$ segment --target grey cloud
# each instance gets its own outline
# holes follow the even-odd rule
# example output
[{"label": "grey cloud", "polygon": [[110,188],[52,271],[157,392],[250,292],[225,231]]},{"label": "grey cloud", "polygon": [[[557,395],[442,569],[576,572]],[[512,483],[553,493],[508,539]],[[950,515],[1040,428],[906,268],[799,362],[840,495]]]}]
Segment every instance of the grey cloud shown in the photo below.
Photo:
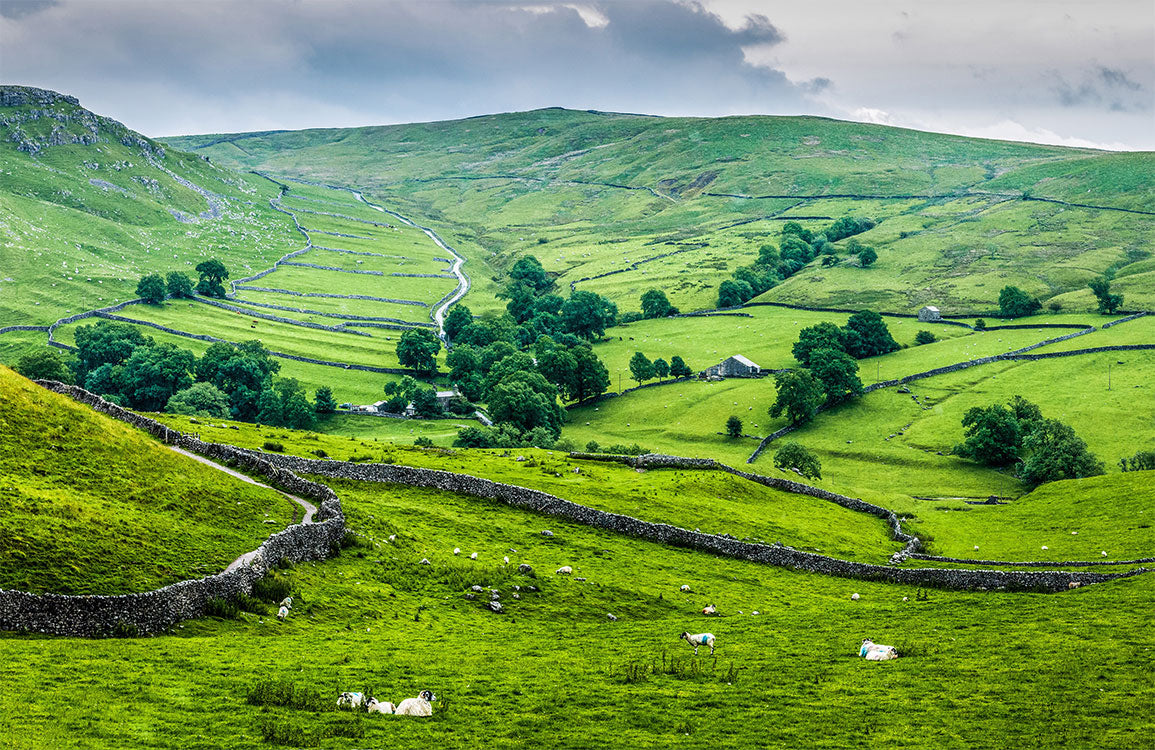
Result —
[{"label": "grey cloud", "polygon": [[1134,80],[1124,70],[1098,66],[1085,74],[1079,82],[1075,83],[1070,82],[1056,71],[1052,71],[1051,75],[1055,82],[1051,88],[1059,103],[1065,107],[1093,107],[1104,108],[1116,112],[1148,111],[1155,107],[1155,102],[1150,94],[1144,94],[1145,88],[1142,84]]},{"label": "grey cloud", "polygon": [[0,0],[0,17],[14,19],[18,19],[38,13],[58,4],[58,0]]}]

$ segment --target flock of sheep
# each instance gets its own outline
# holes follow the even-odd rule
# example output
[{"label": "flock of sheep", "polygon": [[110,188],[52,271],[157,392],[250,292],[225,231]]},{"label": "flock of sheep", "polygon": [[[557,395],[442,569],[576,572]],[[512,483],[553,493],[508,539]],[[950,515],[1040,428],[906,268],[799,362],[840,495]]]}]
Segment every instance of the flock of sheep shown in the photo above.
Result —
[{"label": "flock of sheep", "polygon": [[381,702],[373,697],[367,698],[362,692],[345,692],[340,695],[337,701],[338,708],[354,710],[364,708],[367,712],[405,716],[427,717],[432,716],[432,702],[436,700],[436,696],[429,690],[422,690],[416,698],[408,698],[396,705],[389,702]]}]

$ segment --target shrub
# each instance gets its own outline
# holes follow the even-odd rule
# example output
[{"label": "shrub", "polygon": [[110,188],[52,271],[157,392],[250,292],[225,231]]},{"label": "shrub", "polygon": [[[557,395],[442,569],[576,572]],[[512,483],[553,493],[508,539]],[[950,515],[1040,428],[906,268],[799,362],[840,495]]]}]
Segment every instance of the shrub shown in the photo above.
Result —
[{"label": "shrub", "polygon": [[240,613],[240,609],[237,604],[225,598],[218,597],[209,600],[206,604],[205,611],[205,616],[216,617],[223,619],[237,619]]},{"label": "shrub", "polygon": [[1000,316],[1007,318],[1015,318],[1029,315],[1041,309],[1041,303],[1018,287],[1008,285],[1001,290],[999,300]]},{"label": "shrub", "polygon": [[414,441],[414,445],[420,447],[424,448],[428,448],[433,447],[433,441],[429,438],[425,436],[418,436]]},{"label": "shrub", "polygon": [[743,424],[741,419],[735,415],[731,415],[728,419],[725,426],[727,436],[733,438],[741,437],[743,429]]},{"label": "shrub", "polygon": [[268,678],[258,678],[246,695],[246,701],[249,705],[260,706],[275,706],[312,711],[325,711],[331,708],[329,702],[322,697],[319,691],[312,688],[298,686],[291,681]]},{"label": "shrub", "polygon": [[328,459],[328,453],[322,449],[316,449],[312,451],[312,454],[322,459]]},{"label": "shrub", "polygon": [[587,452],[594,453],[600,452],[600,446],[598,442],[594,440],[589,440],[585,446],[585,449]]},{"label": "shrub", "polygon": [[790,442],[783,445],[775,455],[774,464],[777,468],[785,470],[796,469],[802,476],[812,479],[821,479],[821,465],[819,459],[810,451],[800,444],[794,442]]},{"label": "shrub", "polygon": [[938,340],[932,332],[924,330],[919,330],[916,335],[915,340],[916,345],[923,345],[933,343]]},{"label": "shrub", "polygon": [[1134,471],[1155,470],[1155,451],[1139,451],[1129,458],[1120,458],[1119,465],[1122,471],[1127,472]]},{"label": "shrub", "polygon": [[137,625],[120,620],[116,624],[113,629],[111,635],[117,638],[134,638],[139,636],[139,629]]},{"label": "shrub", "polygon": [[283,444],[277,441],[264,441],[262,448],[265,450],[275,452],[284,452],[285,449]]},{"label": "shrub", "polygon": [[291,595],[293,588],[292,581],[277,574],[273,573],[253,582],[252,595],[263,602],[276,603]]},{"label": "shrub", "polygon": [[985,331],[986,327],[985,319],[977,318],[973,327],[975,331]]}]

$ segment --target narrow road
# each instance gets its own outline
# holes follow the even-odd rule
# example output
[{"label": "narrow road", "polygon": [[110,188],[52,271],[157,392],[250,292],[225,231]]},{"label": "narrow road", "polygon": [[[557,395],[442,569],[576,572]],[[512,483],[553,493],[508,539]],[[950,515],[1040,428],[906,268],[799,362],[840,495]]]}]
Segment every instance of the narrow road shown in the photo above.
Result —
[{"label": "narrow road", "polygon": [[[174,446],[167,446],[173,451],[216,469],[237,479],[256,486],[268,489],[272,489],[303,508],[304,514],[301,524],[312,524],[314,515],[317,511],[316,506],[301,498],[281,491],[259,482],[241,473],[199,455]],[[257,551],[253,550],[242,555],[228,565],[225,572],[249,565],[256,556]]]},{"label": "narrow road", "polygon": [[444,320],[445,314],[449,307],[461,299],[469,291],[470,281],[462,269],[466,259],[446,243],[431,229],[417,224],[401,214],[374,204],[368,201],[360,191],[350,190],[355,196],[369,207],[392,216],[408,226],[419,229],[424,233],[440,248],[451,254],[454,260],[450,270],[457,279],[458,284],[454,292],[437,304],[431,312],[431,318],[438,327],[439,331],[439,337],[448,344],[444,326]]}]

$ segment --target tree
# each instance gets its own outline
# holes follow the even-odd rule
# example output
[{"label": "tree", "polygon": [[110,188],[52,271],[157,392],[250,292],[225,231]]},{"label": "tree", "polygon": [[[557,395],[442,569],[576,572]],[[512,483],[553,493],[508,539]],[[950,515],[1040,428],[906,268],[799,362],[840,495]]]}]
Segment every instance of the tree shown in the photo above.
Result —
[{"label": "tree", "polygon": [[314,410],[319,414],[331,414],[335,412],[337,404],[330,387],[326,385],[319,388],[315,391]]},{"label": "tree", "polygon": [[1023,440],[1023,447],[1027,454],[1020,472],[1022,479],[1032,486],[1047,482],[1100,475],[1104,473],[1104,465],[1089,450],[1085,442],[1079,438],[1071,427],[1055,419],[1042,419]]},{"label": "tree", "polygon": [[606,392],[610,385],[610,377],[607,369],[589,346],[577,346],[572,351],[575,361],[575,370],[576,376],[572,383],[572,388],[564,394],[569,398],[576,401],[581,401],[598,396]]},{"label": "tree", "polygon": [[826,229],[825,234],[827,238],[830,242],[836,242],[847,237],[864,232],[874,227],[876,223],[872,219],[866,218],[856,218],[847,216],[836,220],[831,226]]},{"label": "tree", "polygon": [[1140,450],[1129,458],[1125,457],[1120,459],[1119,464],[1121,471],[1126,472],[1155,470],[1155,451],[1144,451]]},{"label": "tree", "polygon": [[719,288],[718,303],[718,307],[722,308],[735,307],[740,306],[753,297],[753,290],[747,282],[729,279],[722,282]]},{"label": "tree", "polygon": [[226,418],[230,416],[228,395],[210,383],[204,382],[197,382],[187,388],[179,391],[170,397],[165,407],[165,411],[170,413],[201,417],[218,418]]},{"label": "tree", "polygon": [[878,313],[871,311],[861,311],[850,316],[846,325],[843,329],[843,344],[847,353],[858,359],[889,353],[901,348],[892,336],[884,320]]},{"label": "tree", "polygon": [[272,387],[268,387],[259,393],[256,421],[260,424],[265,425],[278,426],[282,424],[282,409],[280,397]]},{"label": "tree", "polygon": [[658,358],[653,361],[653,371],[659,381],[670,374],[670,366],[663,358]]},{"label": "tree", "polygon": [[56,350],[45,348],[21,356],[15,366],[15,371],[21,375],[31,380],[52,380],[70,384],[74,376],[63,358]]},{"label": "tree", "polygon": [[129,357],[137,346],[152,342],[151,338],[146,337],[135,327],[128,324],[105,321],[101,321],[93,326],[79,326],[74,335],[78,358],[77,371],[78,381],[84,381],[88,373],[105,364],[119,365]]},{"label": "tree", "polygon": [[1018,461],[1023,439],[1021,427],[1013,412],[1002,405],[997,404],[986,407],[973,407],[966,412],[962,421],[965,431],[965,440],[953,449],[955,454],[991,466],[1007,466]]},{"label": "tree", "polygon": [[916,333],[915,341],[916,345],[923,345],[937,342],[936,336],[932,332],[925,330],[921,330]]},{"label": "tree", "polygon": [[877,252],[870,246],[864,248],[858,253],[859,263],[861,267],[867,267],[871,265],[876,261],[878,257]]},{"label": "tree", "polygon": [[473,322],[473,317],[471,311],[466,305],[458,304],[451,308],[444,321],[444,328],[447,338],[452,342],[456,342],[459,333]]},{"label": "tree", "polygon": [[985,319],[979,318],[975,320],[974,329],[976,331],[986,331],[986,324]]},{"label": "tree", "polygon": [[681,356],[676,355],[672,357],[670,364],[670,375],[676,378],[688,377],[693,374],[691,369],[684,361]]},{"label": "tree", "polygon": [[519,259],[511,269],[508,275],[510,279],[526,285],[534,292],[535,296],[544,293],[553,287],[554,282],[549,277],[540,262],[535,256],[528,255]]},{"label": "tree", "polygon": [[252,340],[234,346],[221,342],[212,343],[194,367],[197,381],[210,382],[229,395],[231,413],[234,419],[249,420],[256,418],[260,409],[260,398],[263,391],[270,387],[273,376],[280,371],[280,363],[269,354],[260,341]]},{"label": "tree", "polygon": [[166,281],[166,286],[168,294],[174,298],[189,298],[193,296],[194,292],[192,281],[188,275],[182,272],[174,271],[167,274]]},{"label": "tree", "polygon": [[396,353],[400,364],[423,373],[435,373],[437,369],[436,356],[441,348],[441,342],[433,331],[426,329],[416,329],[403,332],[396,347]]},{"label": "tree", "polygon": [[436,391],[432,388],[419,387],[414,389],[411,395],[411,402],[417,416],[426,417],[433,417],[442,415],[445,412],[436,396]]},{"label": "tree", "polygon": [[224,279],[229,278],[229,273],[225,266],[218,259],[212,259],[201,262],[195,268],[200,276],[196,289],[198,293],[211,297],[224,298],[226,293],[223,283]]},{"label": "tree", "polygon": [[863,386],[858,376],[858,363],[849,355],[840,349],[822,348],[811,352],[810,370],[822,384],[828,406],[839,403],[851,397],[862,395]]},{"label": "tree", "polygon": [[166,294],[166,285],[164,279],[158,274],[151,274],[141,277],[136,288],[136,294],[148,304],[159,304],[164,301]]},{"label": "tree", "polygon": [[162,410],[172,396],[192,384],[192,373],[197,359],[192,352],[178,347],[170,342],[137,347],[124,363],[121,378],[122,392],[131,407],[149,411]]},{"label": "tree", "polygon": [[643,314],[646,319],[660,318],[668,316],[672,308],[665,293],[657,289],[650,289],[641,296],[641,306]]},{"label": "tree", "polygon": [[560,316],[563,329],[567,332],[588,340],[592,340],[603,336],[606,328],[614,325],[617,319],[617,307],[607,299],[595,293],[587,291],[576,291],[561,306]]},{"label": "tree", "polygon": [[629,363],[629,367],[632,379],[638,382],[639,386],[644,381],[654,377],[654,367],[652,362],[642,353],[639,351],[634,354]]},{"label": "tree", "polygon": [[832,323],[824,321],[815,325],[801,329],[798,340],[792,347],[793,357],[804,367],[809,367],[811,360],[811,353],[815,350],[822,348],[833,348],[840,349],[844,347],[842,330]]},{"label": "tree", "polygon": [[1001,290],[999,297],[1000,316],[1006,318],[1015,318],[1030,315],[1041,309],[1041,303],[1018,287],[1008,285]]},{"label": "tree", "polygon": [[1123,302],[1123,295],[1114,294],[1110,293],[1110,281],[1106,276],[1093,280],[1088,284],[1098,301],[1098,309],[1101,314],[1114,314],[1121,306]]},{"label": "tree", "polygon": [[816,413],[824,398],[822,383],[808,370],[803,369],[775,373],[777,392],[776,402],[769,409],[770,416],[776,418],[785,413],[788,421],[791,425],[800,425],[810,421]]},{"label": "tree", "polygon": [[741,419],[735,415],[731,415],[727,420],[725,428],[726,430],[726,434],[731,438],[738,438],[742,436],[743,432],[743,423]]},{"label": "tree", "polygon": [[554,399],[536,390],[520,378],[500,383],[490,392],[488,403],[489,413],[495,422],[503,422],[511,424],[524,433],[539,427],[543,427],[556,438],[560,433],[561,414],[559,407]]},{"label": "tree", "polygon": [[821,479],[821,464],[817,456],[800,444],[795,442],[787,442],[775,454],[774,463],[775,467],[784,470],[795,470],[804,477],[811,479]]}]

